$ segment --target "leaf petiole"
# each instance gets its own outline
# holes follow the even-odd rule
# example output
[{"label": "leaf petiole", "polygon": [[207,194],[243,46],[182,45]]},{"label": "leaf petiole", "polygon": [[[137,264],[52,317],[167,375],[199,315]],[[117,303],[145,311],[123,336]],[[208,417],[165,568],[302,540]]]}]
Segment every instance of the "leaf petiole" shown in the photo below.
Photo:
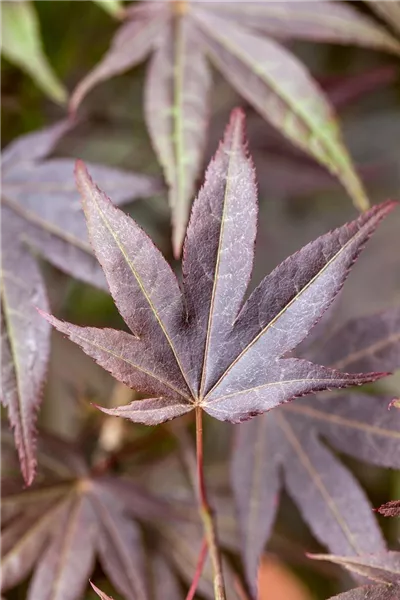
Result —
[{"label": "leaf petiole", "polygon": [[207,493],[205,484],[203,460],[203,439],[202,416],[202,409],[196,406],[196,444],[197,466],[198,489],[200,513],[203,523],[205,535],[211,559],[214,577],[214,590],[215,600],[226,600],[226,596],[225,589],[220,552],[218,542],[216,526],[212,510],[208,502]]}]

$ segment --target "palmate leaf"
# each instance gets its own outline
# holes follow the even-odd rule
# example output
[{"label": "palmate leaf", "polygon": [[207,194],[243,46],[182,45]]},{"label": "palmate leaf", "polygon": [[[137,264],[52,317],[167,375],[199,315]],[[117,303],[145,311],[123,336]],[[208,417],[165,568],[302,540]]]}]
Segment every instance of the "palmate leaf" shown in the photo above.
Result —
[{"label": "palmate leaf", "polygon": [[173,418],[195,409],[202,409],[218,419],[237,423],[269,410],[295,397],[330,388],[340,388],[376,380],[384,373],[348,374],[285,355],[302,341],[341,289],[352,265],[379,222],[395,205],[391,202],[375,207],[355,221],[320,238],[289,258],[264,279],[243,306],[243,300],[252,271],[257,214],[256,184],[251,161],[248,156],[244,136],[244,114],[235,110],[222,143],[207,171],[205,183],[194,204],[185,242],[183,264],[183,293],[169,266],[151,241],[132,219],[120,211],[92,181],[83,163],[78,162],[76,172],[92,245],[105,273],[114,300],[131,333],[102,329],[78,327],[47,315],[49,321],[120,381],[146,395],[149,399],[102,411],[138,422],[153,425]]},{"label": "palmate leaf", "polygon": [[[48,307],[45,285],[32,249],[54,265],[69,274],[94,285],[106,288],[104,277],[92,254],[73,178],[73,160],[61,158],[44,160],[70,126],[65,120],[51,127],[19,138],[7,147],[3,154],[1,215],[2,219],[2,285],[1,289],[2,349],[2,402],[8,408],[11,425],[14,429],[16,444],[20,454],[21,466],[26,483],[32,483],[35,469],[35,422],[48,361],[50,328],[37,313],[35,306]],[[118,203],[153,194],[158,190],[158,183],[149,177],[137,175],[100,165],[93,165],[93,170]]]},{"label": "palmate leaf", "polygon": [[200,169],[207,125],[210,70],[206,61],[206,55],[244,98],[294,144],[317,160],[341,181],[358,207],[366,209],[368,201],[343,143],[333,109],[304,66],[282,46],[268,36],[360,45],[399,54],[400,44],[385,28],[346,4],[337,2],[286,2],[274,3],[264,0],[257,2],[195,2],[179,1],[144,2],[126,11],[127,21],[117,33],[111,47],[101,62],[80,82],[71,98],[70,109],[75,112],[85,96],[95,85],[136,65],[151,54],[145,97],[145,111],[150,134],[169,186],[173,228],[173,244],[175,255],[180,254],[189,212],[189,205]]},{"label": "palmate leaf", "polygon": [[[260,556],[272,528],[281,484],[278,470],[283,469],[284,484],[316,537],[333,552],[356,556],[367,552],[384,550],[385,546],[368,501],[356,480],[321,441],[321,436],[339,450],[364,461],[384,467],[399,468],[400,428],[400,416],[387,411],[388,400],[351,392],[347,397],[328,398],[319,397],[311,401],[298,401],[271,415],[266,415],[250,423],[238,428],[232,466],[232,479],[243,536],[243,555],[249,584],[254,581]],[[327,337],[325,332],[323,345],[314,343],[306,356],[316,356],[331,366],[353,372],[361,369],[398,368],[400,364],[400,308],[352,320],[342,328]]]},{"label": "palmate leaf", "polygon": [[[182,503],[171,505],[150,494],[129,478],[111,475],[93,475],[88,465],[74,447],[42,434],[38,450],[40,466],[48,466],[42,473],[42,483],[22,491],[20,483],[5,478],[2,490],[2,590],[9,590],[34,571],[27,595],[27,600],[79,600],[87,586],[97,557],[114,588],[127,600],[162,600],[176,600],[182,596],[177,585],[173,588],[174,576],[164,558],[155,551],[151,557],[149,573],[154,578],[153,595],[149,591],[144,562],[145,554],[142,536],[137,520],[154,523],[177,518],[185,512]],[[157,583],[158,576],[166,577],[162,595]]]}]

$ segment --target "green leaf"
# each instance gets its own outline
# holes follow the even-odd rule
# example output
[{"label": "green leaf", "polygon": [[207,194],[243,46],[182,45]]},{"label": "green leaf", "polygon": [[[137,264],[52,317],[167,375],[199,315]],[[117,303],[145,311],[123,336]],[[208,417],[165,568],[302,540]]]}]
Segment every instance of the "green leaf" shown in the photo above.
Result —
[{"label": "green leaf", "polygon": [[169,198],[172,213],[174,253],[176,257],[180,256],[196,180],[200,170],[206,138],[208,115],[208,100],[211,83],[211,76],[197,31],[189,19],[178,16],[171,20],[163,35],[153,56],[148,74],[145,98],[146,119],[153,144],[163,168],[170,189]]},{"label": "green leaf", "polygon": [[209,14],[200,8],[196,8],[193,14],[204,33],[204,40],[211,58],[227,80],[253,105],[263,117],[269,121],[293,143],[301,148],[329,169],[341,181],[358,209],[365,210],[369,204],[361,183],[355,171],[350,157],[342,141],[339,127],[333,110],[323,93],[302,64],[282,46],[273,40],[264,38],[250,33],[234,24]]},{"label": "green leaf", "polygon": [[48,61],[43,49],[38,18],[32,5],[29,1],[8,2],[4,1],[2,5],[2,53],[11,62],[19,67],[32,77],[38,86],[54,101],[61,104],[65,103],[67,99],[67,92],[53,71]]},{"label": "green leaf", "polygon": [[121,0],[92,0],[112,16],[116,18],[121,18],[123,11],[123,5]]}]

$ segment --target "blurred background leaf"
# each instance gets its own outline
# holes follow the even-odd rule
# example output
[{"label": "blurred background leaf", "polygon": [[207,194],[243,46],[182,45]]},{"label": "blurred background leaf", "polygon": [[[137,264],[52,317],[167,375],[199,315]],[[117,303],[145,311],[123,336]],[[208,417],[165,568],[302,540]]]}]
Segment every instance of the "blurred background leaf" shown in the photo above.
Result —
[{"label": "blurred background leaf", "polygon": [[58,78],[48,60],[43,48],[39,21],[33,4],[27,0],[2,2],[2,52],[7,59],[18,66],[28,74],[42,90],[48,96],[57,103],[64,104],[67,99],[67,91]]},{"label": "blurred background leaf", "polygon": [[121,0],[92,0],[100,6],[107,12],[114,17],[120,17],[123,12],[123,5]]}]

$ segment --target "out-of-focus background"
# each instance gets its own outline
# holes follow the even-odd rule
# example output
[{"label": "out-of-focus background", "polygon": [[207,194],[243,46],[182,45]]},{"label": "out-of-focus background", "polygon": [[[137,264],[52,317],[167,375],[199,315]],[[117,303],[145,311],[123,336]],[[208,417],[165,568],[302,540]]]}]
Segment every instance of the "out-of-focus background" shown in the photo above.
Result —
[{"label": "out-of-focus background", "polygon": [[[259,184],[260,216],[253,285],[280,261],[313,238],[356,216],[356,211],[342,187],[323,170],[285,142],[232,89],[218,73],[214,72],[212,110],[205,164],[216,149],[233,106],[243,106],[248,116],[249,148],[254,157]],[[400,70],[397,59],[386,54],[353,47],[297,42],[290,42],[290,48],[330,90],[351,88],[351,79],[366,71],[375,71],[386,82],[348,102],[338,98],[339,112],[346,141],[373,203],[400,196]],[[145,64],[96,87],[89,95],[80,111],[80,122],[57,146],[56,155],[82,158],[143,173],[162,175],[150,143],[143,115],[143,89]],[[38,18],[45,52],[56,74],[70,92],[78,82],[103,56],[117,27],[116,21],[93,1],[36,1],[32,3]],[[45,427],[72,439],[78,435],[83,420],[80,399],[96,399],[105,405],[115,382],[77,348],[57,335],[53,335],[51,365],[40,421]],[[342,323],[346,318],[400,303],[400,210],[383,224],[354,268],[337,306],[335,318]],[[289,567],[274,562],[264,562],[261,580],[269,582],[261,596],[262,600],[301,600],[324,598],[336,589],[322,567],[318,573],[297,559],[296,545],[312,544],[310,534],[290,500],[285,498],[280,508],[275,543],[284,545],[285,537],[291,540],[285,549]],[[34,80],[2,56],[2,147],[20,135],[51,123],[63,116],[64,110],[45,96]],[[47,264],[43,264],[52,306],[62,318],[88,325],[119,327],[120,318],[111,300],[106,294],[69,278]],[[129,210],[172,263],[170,216],[165,193],[159,197],[135,202]],[[377,506],[389,496],[400,495],[400,477],[398,473],[385,471],[342,457],[357,473],[373,505]],[[228,450],[226,430],[220,423],[207,420],[207,452],[222,460]],[[380,520],[389,539],[395,541],[400,533],[399,522]],[[22,589],[7,595],[8,600],[25,597]],[[399,383],[393,380],[388,385],[399,396]]]}]

